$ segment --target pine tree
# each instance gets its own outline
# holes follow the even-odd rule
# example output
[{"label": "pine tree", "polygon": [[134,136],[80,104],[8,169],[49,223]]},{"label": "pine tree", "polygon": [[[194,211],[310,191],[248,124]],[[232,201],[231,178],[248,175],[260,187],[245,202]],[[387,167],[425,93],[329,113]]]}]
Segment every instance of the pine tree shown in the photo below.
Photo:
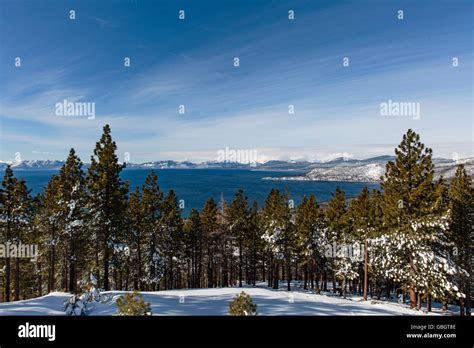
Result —
[{"label": "pine tree", "polygon": [[[432,161],[432,150],[424,146],[420,141],[420,136],[410,129],[403,137],[402,141],[395,151],[396,157],[395,162],[389,161],[382,182],[382,187],[384,191],[383,212],[384,228],[387,235],[380,238],[375,242],[385,250],[378,257],[383,259],[387,254],[391,256],[390,262],[385,263],[386,271],[390,278],[402,283],[403,287],[410,292],[410,307],[415,308],[417,304],[421,305],[421,293],[439,296],[445,296],[445,289],[453,289],[447,275],[454,269],[450,265],[435,272],[429,272],[425,267],[428,261],[435,262],[444,262],[445,257],[439,253],[440,249],[434,246],[433,240],[439,240],[443,238],[445,226],[445,216],[441,215],[436,203],[440,199],[436,196],[439,191],[433,181],[434,169]],[[446,283],[444,289],[440,289],[440,283]]]},{"label": "pine tree", "polygon": [[130,232],[128,244],[130,248],[130,253],[132,255],[130,262],[133,268],[132,273],[134,290],[144,290],[142,282],[142,250],[144,235],[144,212],[141,194],[139,187],[137,186],[134,192],[131,193],[129,199],[129,208]]},{"label": "pine tree", "polygon": [[277,289],[279,284],[279,271],[281,261],[285,260],[287,284],[287,290],[291,291],[291,261],[294,251],[296,243],[296,239],[294,231],[294,220],[288,202],[289,201],[288,192],[281,194],[278,190],[273,189],[268,196],[262,213],[263,217],[264,232],[263,237],[267,245],[267,249],[270,255],[270,267],[274,266],[274,270],[270,273],[273,280],[273,288]]},{"label": "pine tree", "polygon": [[180,209],[178,203],[177,197],[173,190],[170,190],[168,194],[165,198],[162,203],[161,218],[159,223],[160,227],[160,235],[159,240],[160,246],[160,250],[163,250],[166,263],[165,284],[165,288],[169,288],[180,287],[179,267],[183,257],[182,252],[183,224],[182,222]]},{"label": "pine tree", "polygon": [[372,206],[377,203],[370,195],[368,188],[364,187],[360,194],[350,202],[348,214],[352,223],[353,237],[356,241],[363,243],[364,261],[364,274],[363,297],[365,301],[367,300],[368,284],[368,239],[374,236],[376,221],[376,207]]},{"label": "pine tree", "polygon": [[[364,262],[367,261],[363,266],[367,265],[367,275],[371,274],[369,279],[367,276],[367,283],[364,287],[368,293],[370,285],[378,284],[386,280],[384,269],[371,267],[370,255],[371,245],[370,243],[372,239],[380,237],[383,233],[384,228],[383,223],[383,202],[384,198],[382,192],[376,189],[371,191],[370,200],[370,211],[369,215],[371,220],[372,229],[368,230],[368,234],[367,245],[365,245],[364,254]],[[368,296],[365,293],[364,297]]]},{"label": "pine tree", "polygon": [[433,182],[434,168],[432,161],[432,150],[424,146],[420,141],[420,136],[410,129],[403,137],[402,141],[395,151],[396,157],[395,162],[389,161],[386,167],[386,172],[383,178],[382,185],[384,192],[384,221],[387,227],[397,227],[410,224],[415,219],[421,218],[431,212],[435,198],[435,186]]},{"label": "pine tree", "polygon": [[[474,215],[474,192],[472,184],[472,180],[465,170],[464,165],[460,164],[457,168],[455,175],[451,183],[449,192],[451,216],[449,232],[451,239],[454,243],[455,249],[454,258],[458,265],[469,272],[472,272],[471,257],[473,255],[472,244],[472,230],[474,223],[473,219]],[[470,278],[465,275],[461,275],[459,281],[461,290],[464,294],[464,298],[460,297],[460,315],[471,315],[471,304],[470,297],[471,293],[470,284]]]},{"label": "pine tree", "polygon": [[[1,220],[2,240],[8,249],[14,245],[18,248],[19,244],[24,243],[28,239],[31,228],[30,224],[32,216],[30,191],[28,190],[24,180],[18,180],[14,175],[13,171],[9,165],[6,169],[0,193],[0,212]],[[5,260],[5,290],[4,297],[6,302],[10,302],[11,288],[11,259],[14,258],[14,270],[13,274],[14,294],[14,301],[20,300],[20,259],[18,254],[13,258],[10,254]]]},{"label": "pine tree", "polygon": [[250,213],[247,202],[247,197],[245,197],[242,190],[239,190],[236,194],[234,200],[230,206],[227,210],[227,217],[229,221],[229,227],[231,235],[235,238],[238,254],[238,267],[239,287],[242,287],[243,275],[243,269],[244,241],[248,234],[248,229],[249,217]]},{"label": "pine tree", "polygon": [[352,264],[348,258],[337,255],[340,245],[347,243],[349,240],[348,233],[348,221],[346,201],[345,193],[338,186],[336,189],[331,199],[328,203],[325,209],[325,214],[328,230],[328,242],[332,244],[333,248],[333,257],[328,261],[329,265],[333,270],[333,277],[332,281],[333,285],[333,292],[336,292],[336,278],[341,278],[344,283],[342,286],[341,291],[345,291],[345,283],[347,278],[352,278],[354,274]]},{"label": "pine tree", "polygon": [[257,305],[253,301],[250,295],[249,295],[243,291],[241,293],[235,296],[233,300],[229,304],[229,315],[236,316],[253,316],[257,314]]},{"label": "pine tree", "polygon": [[29,242],[35,244],[38,249],[36,259],[34,263],[34,268],[31,272],[34,276],[33,284],[31,288],[31,297],[41,297],[43,294],[43,272],[42,268],[43,264],[42,261],[40,245],[41,241],[41,228],[37,224],[37,218],[40,214],[41,200],[41,194],[37,194],[31,201],[32,205],[32,216],[31,214],[32,226],[31,232],[32,242]]},{"label": "pine tree", "polygon": [[315,268],[317,268],[322,277],[326,271],[325,266],[326,262],[325,251],[327,245],[326,234],[326,226],[323,213],[318,204],[315,196],[312,193],[309,198],[305,194],[298,208],[295,222],[297,237],[297,254],[302,259],[304,272],[304,289],[307,289],[309,281],[313,290],[316,282],[316,290],[319,294],[321,290],[317,279],[315,279]]},{"label": "pine tree", "polygon": [[143,222],[145,251],[144,249],[145,281],[149,290],[155,290],[159,284],[163,275],[164,270],[163,251],[159,249],[158,233],[159,229],[159,221],[161,217],[161,208],[163,195],[158,185],[158,178],[153,169],[147,176],[142,187]]},{"label": "pine tree", "polygon": [[[249,254],[248,257],[250,262],[251,268],[251,274],[249,277],[253,286],[255,286],[257,281],[257,269],[259,260],[262,256],[263,252],[263,244],[262,235],[261,220],[260,215],[258,209],[258,203],[254,200],[251,208],[249,213],[248,226],[248,232],[247,239],[244,241],[247,246],[246,248]],[[246,283],[251,283],[248,279]],[[263,277],[264,276],[265,272],[262,272]]]},{"label": "pine tree", "polygon": [[206,261],[207,265],[206,267],[207,287],[212,288],[215,284],[214,280],[216,271],[215,268],[215,254],[218,249],[219,234],[218,211],[217,206],[214,200],[210,197],[206,202],[201,214],[201,224],[203,232],[206,255]]},{"label": "pine tree", "polygon": [[58,290],[76,292],[77,283],[83,272],[82,267],[86,265],[88,261],[87,255],[89,242],[87,230],[85,224],[85,206],[86,202],[84,174],[82,170],[82,163],[72,148],[67,159],[57,175],[52,176],[45,191],[39,198],[39,208],[35,218],[36,224],[36,229],[39,233],[39,239],[46,252],[41,254],[39,265],[46,264],[48,273],[48,292]]},{"label": "pine tree", "polygon": [[201,287],[202,265],[203,236],[199,212],[195,209],[192,209],[186,222],[184,231],[185,233],[185,253],[188,260],[188,286],[192,288],[197,288]]},{"label": "pine tree", "polygon": [[40,195],[40,202],[39,211],[35,219],[35,223],[40,233],[40,240],[42,252],[40,257],[46,266],[42,271],[47,271],[47,292],[59,290],[56,283],[57,269],[57,261],[58,257],[57,246],[59,244],[61,207],[58,203],[60,194],[59,192],[60,180],[58,175],[53,175],[47,185],[44,192]]},{"label": "pine tree", "polygon": [[[97,279],[106,291],[110,289],[109,280],[109,268],[111,257],[115,244],[121,231],[123,231],[126,208],[126,197],[128,189],[127,184],[124,184],[120,178],[120,174],[125,165],[119,164],[116,152],[117,147],[115,143],[112,139],[109,125],[104,125],[103,132],[101,139],[96,144],[88,172],[87,184],[89,193],[88,208],[91,215],[91,227],[96,245],[95,255]],[[102,260],[102,277],[100,277],[100,263]]]},{"label": "pine tree", "polygon": [[230,222],[227,215],[228,207],[227,203],[224,198],[223,194],[221,192],[221,197],[218,208],[217,217],[218,226],[215,237],[215,242],[217,247],[217,251],[215,256],[216,274],[216,285],[222,287],[234,285],[236,284],[236,273],[238,272],[235,267],[238,263],[235,256],[235,239],[230,230]]},{"label": "pine tree", "polygon": [[[15,210],[16,204],[15,189],[17,181],[9,164],[5,170],[5,174],[2,183],[2,188],[0,192],[0,210],[2,226],[2,243],[8,247],[15,239],[14,231],[15,219]],[[5,258],[5,278],[4,301],[10,302],[11,269],[11,259],[9,256]]]},{"label": "pine tree", "polygon": [[151,310],[150,303],[145,302],[143,297],[138,291],[133,291],[133,293],[126,293],[125,295],[121,296],[117,299],[118,315],[121,316],[148,316],[152,315]]},{"label": "pine tree", "polygon": [[58,220],[60,227],[59,240],[64,256],[63,288],[72,293],[76,293],[76,288],[78,277],[78,265],[83,265],[88,261],[86,257],[86,246],[88,243],[87,231],[84,225],[85,213],[84,208],[86,204],[85,187],[85,179],[81,161],[76,155],[74,149],[71,149],[65,164],[60,170],[58,177],[58,191],[55,198],[57,206],[55,209],[59,212]]}]

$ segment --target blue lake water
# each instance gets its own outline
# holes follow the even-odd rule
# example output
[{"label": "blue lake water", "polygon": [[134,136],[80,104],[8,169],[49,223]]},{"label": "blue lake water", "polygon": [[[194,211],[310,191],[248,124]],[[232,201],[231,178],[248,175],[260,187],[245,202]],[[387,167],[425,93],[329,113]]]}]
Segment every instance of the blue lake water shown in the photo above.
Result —
[{"label": "blue lake water", "polygon": [[[161,190],[167,192],[170,188],[175,191],[179,199],[184,199],[185,205],[182,215],[187,215],[192,208],[201,209],[208,198],[213,197],[218,203],[222,194],[227,202],[231,202],[238,189],[243,189],[250,203],[255,199],[261,208],[268,194],[273,187],[283,191],[287,186],[292,198],[297,205],[303,196],[314,193],[319,203],[330,199],[337,186],[344,190],[348,198],[356,196],[365,185],[370,189],[380,187],[374,183],[331,182],[262,180],[262,178],[270,176],[275,177],[302,174],[298,172],[284,172],[217,169],[154,169],[158,177],[158,183]],[[23,171],[17,170],[14,174],[20,178],[24,178],[33,195],[42,191],[47,184],[51,176],[58,172],[49,170],[31,170]],[[134,190],[136,185],[141,186],[150,170],[146,169],[130,169],[122,171],[121,178],[129,182],[130,190]]]}]

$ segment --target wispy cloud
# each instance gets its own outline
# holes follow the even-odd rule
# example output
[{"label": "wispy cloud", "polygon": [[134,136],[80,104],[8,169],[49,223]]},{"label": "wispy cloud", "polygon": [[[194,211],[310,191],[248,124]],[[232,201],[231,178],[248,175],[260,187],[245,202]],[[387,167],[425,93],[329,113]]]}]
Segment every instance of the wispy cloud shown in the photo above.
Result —
[{"label": "wispy cloud", "polygon": [[110,20],[105,19],[97,17],[92,17],[101,27],[108,28],[114,28],[118,26],[116,25]]}]

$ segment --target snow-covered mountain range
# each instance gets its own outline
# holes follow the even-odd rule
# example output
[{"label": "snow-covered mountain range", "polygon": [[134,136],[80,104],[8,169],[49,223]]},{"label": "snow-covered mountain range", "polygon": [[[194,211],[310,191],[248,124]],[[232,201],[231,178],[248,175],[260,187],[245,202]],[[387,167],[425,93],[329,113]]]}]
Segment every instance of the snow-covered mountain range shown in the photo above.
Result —
[{"label": "snow-covered mountain range", "polygon": [[[249,164],[233,162],[218,162],[214,161],[195,163],[187,161],[181,162],[169,160],[140,163],[126,163],[126,169],[170,169],[174,168],[191,169],[216,168],[229,169],[243,169],[273,171],[285,171],[306,172],[302,175],[265,177],[266,180],[290,180],[335,181],[372,182],[377,182],[384,173],[386,164],[389,160],[394,160],[394,156],[380,156],[361,160],[348,158],[338,158],[324,162],[294,161],[270,161],[263,163]],[[4,170],[9,163],[16,170],[58,170],[64,165],[65,161],[51,160],[24,160],[15,162],[0,161],[0,170]],[[436,177],[442,175],[447,179],[453,177],[458,163],[464,163],[467,171],[473,175],[474,163],[474,158],[469,158],[456,161],[448,159],[436,158],[432,160],[435,165]],[[87,162],[83,166],[88,167]]]},{"label": "snow-covered mountain range", "polygon": [[0,161],[0,169],[4,171],[8,164],[13,168],[19,170],[26,170],[30,169],[35,170],[53,170],[60,169],[64,165],[65,161],[51,160],[23,160],[21,161]]},{"label": "snow-covered mountain range", "polygon": [[[292,180],[315,181],[337,181],[360,182],[379,182],[381,177],[385,172],[385,167],[388,161],[393,159],[388,156],[384,156],[360,161],[354,160],[335,163],[331,165],[326,164],[322,165],[318,165],[303,175],[276,177],[265,177],[266,180]],[[456,161],[444,159],[434,159],[435,169],[435,180],[442,176],[449,181],[454,176],[457,164],[463,163],[468,173],[474,178],[474,158],[469,158]]]}]

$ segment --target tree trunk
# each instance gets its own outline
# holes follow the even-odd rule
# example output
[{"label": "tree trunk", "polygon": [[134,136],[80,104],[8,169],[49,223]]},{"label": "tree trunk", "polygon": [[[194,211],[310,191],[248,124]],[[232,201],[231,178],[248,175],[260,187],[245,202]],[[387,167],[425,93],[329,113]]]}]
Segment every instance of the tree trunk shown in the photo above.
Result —
[{"label": "tree trunk", "polygon": [[37,283],[38,297],[41,297],[42,295],[42,275],[41,264],[39,261],[37,264],[38,277],[37,278]]},{"label": "tree trunk", "polygon": [[367,297],[368,279],[368,256],[367,243],[367,239],[365,239],[364,262],[364,278],[363,293],[363,297],[364,301],[367,301]]},{"label": "tree trunk", "polygon": [[104,265],[103,263],[104,269],[104,290],[107,291],[109,290],[109,263],[107,250],[105,250],[104,254]]},{"label": "tree trunk", "polygon": [[242,250],[242,237],[239,237],[239,287],[242,287],[242,275],[243,277],[242,270],[243,257]]},{"label": "tree trunk", "polygon": [[141,243],[140,238],[138,238],[137,245],[137,256],[138,280],[138,284],[140,291],[143,291],[144,290],[143,285],[142,278],[143,280],[142,273],[142,266],[141,247]]},{"label": "tree trunk", "polygon": [[75,244],[73,238],[71,237],[70,243],[69,268],[69,292],[74,293],[76,292],[76,283],[75,264],[75,256],[76,258],[75,251]]},{"label": "tree trunk", "polygon": [[62,263],[63,267],[62,271],[61,288],[62,291],[67,291],[68,285],[68,249],[67,247],[63,254]]},{"label": "tree trunk", "polygon": [[286,265],[287,267],[287,286],[287,291],[291,291],[291,261],[290,257],[287,257]]},{"label": "tree trunk", "polygon": [[278,289],[279,275],[279,266],[278,262],[279,261],[275,262],[275,268],[273,276],[273,289]]},{"label": "tree trunk", "polygon": [[[253,272],[252,276],[253,280],[252,279],[253,286],[256,286],[257,268],[257,262],[256,249],[254,245],[253,259],[252,262],[253,263],[252,268],[253,268]],[[264,279],[262,280],[265,281]],[[264,277],[264,275],[262,276]]]},{"label": "tree trunk", "polygon": [[172,289],[173,289],[174,274],[173,273],[173,258],[174,257],[170,256],[169,261],[170,266],[169,275],[169,288]]},{"label": "tree trunk", "polygon": [[415,290],[411,288],[410,288],[409,292],[410,296],[410,308],[412,309],[416,308],[417,304],[417,300]]},{"label": "tree trunk", "polygon": [[304,290],[307,290],[308,276],[308,263],[306,262],[304,266]]},{"label": "tree trunk", "polygon": [[[416,294],[414,289],[412,288],[409,289],[410,297],[410,308],[413,309],[417,307],[417,294]],[[416,273],[417,269],[414,265],[413,259],[411,255],[409,257],[409,263],[411,268],[412,268]]]},{"label": "tree trunk", "polygon": [[325,269],[322,273],[323,280],[322,278],[323,285],[322,283],[323,287],[323,291],[327,291],[327,275]]},{"label": "tree trunk", "polygon": [[211,263],[212,265],[211,255],[211,251],[208,247],[208,259],[207,272],[208,284],[208,288],[212,288],[213,286],[212,272],[212,268]]},{"label": "tree trunk", "polygon": [[14,283],[14,300],[16,301],[20,300],[20,260],[17,256],[15,259],[15,264]]},{"label": "tree trunk", "polygon": [[[54,244],[52,244],[50,253],[49,270],[48,290],[48,293],[55,290],[55,248]],[[54,235],[53,233],[52,243],[54,243]]]},{"label": "tree trunk", "polygon": [[471,316],[471,296],[472,296],[471,292],[471,288],[470,279],[469,279],[466,284],[465,289],[465,296],[466,294],[465,303],[465,311],[467,316]]},{"label": "tree trunk", "polygon": [[[116,268],[114,267],[112,270],[112,281],[113,279],[112,288],[113,288],[117,290],[123,290],[120,285],[119,278],[119,276]],[[136,288],[133,289],[136,290]]]},{"label": "tree trunk", "polygon": [[108,241],[108,230],[107,230],[104,237],[104,246],[103,244],[104,250],[104,259],[103,264],[104,276],[103,274],[104,279],[103,282],[104,286],[104,290],[107,291],[109,290],[109,268]]},{"label": "tree trunk", "polygon": [[99,251],[99,247],[98,245],[95,249],[95,269],[96,285],[99,289],[100,281],[100,268]]},{"label": "tree trunk", "polygon": [[268,265],[268,287],[272,287],[273,283],[273,274],[274,270],[273,259],[271,256]]},{"label": "tree trunk", "polygon": [[[10,257],[7,257],[5,261],[6,262],[5,269],[5,290],[4,294],[5,302],[10,302],[10,293],[11,271],[11,261]],[[10,248],[10,242],[9,237],[10,239],[11,223],[10,214],[7,214],[7,220],[6,239],[6,243],[8,248]],[[9,249],[8,252],[9,254]]]},{"label": "tree trunk", "polygon": [[10,302],[10,295],[11,267],[11,261],[10,257],[7,257],[6,259],[5,274],[5,291],[4,293],[6,302]]}]

